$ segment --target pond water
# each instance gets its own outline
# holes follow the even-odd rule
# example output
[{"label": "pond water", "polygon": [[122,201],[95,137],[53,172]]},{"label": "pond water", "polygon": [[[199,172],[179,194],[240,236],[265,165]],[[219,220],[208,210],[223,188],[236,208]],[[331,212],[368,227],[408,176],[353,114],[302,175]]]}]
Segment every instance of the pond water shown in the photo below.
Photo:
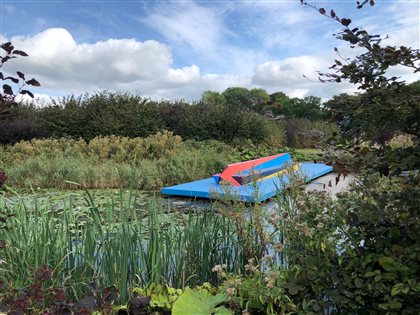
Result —
[{"label": "pond water", "polygon": [[[128,202],[135,203],[140,214],[147,213],[146,208],[147,200],[154,199],[161,202],[163,207],[164,212],[170,212],[182,214],[191,211],[199,211],[211,208],[212,204],[209,200],[177,197],[171,197],[163,196],[158,192],[147,192],[135,190],[119,189],[79,190],[31,189],[21,189],[19,190],[9,190],[4,193],[8,200],[15,201],[24,199],[29,203],[36,199],[41,202],[46,201],[54,205],[59,211],[60,208],[69,207],[76,209],[82,209],[88,205],[87,198],[88,192],[98,207],[106,206],[113,202],[120,203],[122,197],[124,203]],[[337,194],[347,189],[351,183],[355,181],[354,175],[342,176],[335,173],[331,173],[314,180],[306,185],[307,192],[316,191],[324,191],[335,199]],[[269,211],[276,203],[270,200],[263,205]]]}]

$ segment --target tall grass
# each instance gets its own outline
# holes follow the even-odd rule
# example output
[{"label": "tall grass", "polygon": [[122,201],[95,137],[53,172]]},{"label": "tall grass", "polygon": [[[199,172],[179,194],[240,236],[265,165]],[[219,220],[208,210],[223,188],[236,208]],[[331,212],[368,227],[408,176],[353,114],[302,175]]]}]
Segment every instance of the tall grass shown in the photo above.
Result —
[{"label": "tall grass", "polygon": [[198,142],[193,141],[181,142],[181,138],[165,131],[147,138],[105,137],[98,137],[93,139],[88,143],[83,140],[61,139],[51,139],[24,141],[8,147],[0,147],[0,169],[5,169],[9,179],[7,184],[16,187],[33,187],[66,189],[75,187],[71,182],[79,183],[81,188],[117,188],[122,187],[146,190],[156,190],[166,185],[207,177],[222,170],[227,163],[234,161],[233,153],[234,148],[216,141]]},{"label": "tall grass", "polygon": [[100,288],[114,285],[118,288],[122,303],[127,301],[129,289],[135,286],[145,287],[152,283],[169,284],[175,287],[191,286],[208,281],[214,284],[217,280],[211,270],[216,264],[226,264],[229,271],[239,272],[243,263],[242,245],[236,240],[234,222],[225,217],[216,215],[214,209],[205,210],[201,213],[187,213],[182,223],[176,213],[166,213],[161,205],[153,198],[149,199],[146,206],[147,212],[139,211],[135,195],[121,193],[117,199],[111,199],[106,205],[98,206],[88,192],[86,196],[86,207],[74,207],[71,198],[63,200],[62,204],[53,203],[47,199],[9,199],[3,196],[0,202],[2,216],[7,217],[6,228],[0,229],[0,239],[5,240],[6,246],[1,254],[4,261],[0,267],[0,272],[13,288],[29,286],[38,267],[47,266],[53,271],[52,285],[63,287],[75,300],[79,300],[85,292],[87,283],[94,283]]}]

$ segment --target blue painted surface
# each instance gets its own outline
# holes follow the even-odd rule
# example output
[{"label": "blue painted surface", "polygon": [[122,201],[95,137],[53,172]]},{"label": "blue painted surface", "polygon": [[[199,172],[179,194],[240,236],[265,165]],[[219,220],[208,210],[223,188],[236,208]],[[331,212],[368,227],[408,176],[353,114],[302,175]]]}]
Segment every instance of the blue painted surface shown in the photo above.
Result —
[{"label": "blue painted surface", "polygon": [[[281,191],[283,186],[287,186],[289,180],[287,174],[283,175],[284,176],[271,178],[254,183],[247,184],[242,186],[230,186],[218,185],[213,178],[209,178],[187,183],[161,189],[162,194],[167,195],[171,195],[202,198],[219,199],[227,197],[234,200],[237,199],[242,201],[253,202],[258,201],[260,202],[273,197]],[[333,171],[333,168],[324,164],[314,163],[302,163],[299,171],[297,172],[308,182],[323,175]]]},{"label": "blue painted surface", "polygon": [[260,172],[264,171],[266,169],[272,168],[279,167],[284,165],[285,166],[292,163],[292,159],[290,153],[285,153],[285,154],[256,166],[252,168],[239,173],[238,175],[246,176],[252,173],[256,173],[257,174]]}]

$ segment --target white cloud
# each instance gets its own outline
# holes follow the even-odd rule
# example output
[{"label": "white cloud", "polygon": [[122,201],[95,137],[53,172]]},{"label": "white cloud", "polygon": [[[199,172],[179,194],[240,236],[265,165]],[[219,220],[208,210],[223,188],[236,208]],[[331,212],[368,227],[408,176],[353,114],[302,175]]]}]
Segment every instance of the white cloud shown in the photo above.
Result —
[{"label": "white cloud", "polygon": [[200,70],[198,66],[197,65],[193,65],[189,67],[185,67],[178,69],[168,69],[168,74],[165,81],[176,86],[188,84],[200,81]]},{"label": "white cloud", "polygon": [[224,26],[222,19],[218,12],[210,8],[193,3],[177,2],[171,2],[154,8],[153,12],[146,17],[138,18],[138,21],[145,23],[163,35],[167,39],[172,42],[179,44],[187,44],[190,48],[202,51],[212,52],[219,49],[218,46],[223,39],[224,35],[228,32]]},{"label": "white cloud", "polygon": [[212,71],[217,70],[229,69],[229,73],[238,74],[242,74],[246,71],[250,72],[254,64],[262,61],[267,58],[267,54],[263,50],[257,49],[257,50],[241,45],[234,44],[233,41],[241,38],[229,25],[229,13],[235,8],[235,4],[226,2],[221,6],[198,4],[193,2],[175,1],[160,5],[154,6],[146,16],[136,18],[137,21],[153,29],[163,37],[166,42],[175,49],[177,54],[188,60],[193,58],[195,63],[200,63],[203,65],[211,65]]},{"label": "white cloud", "polygon": [[[257,59],[251,50],[249,54],[231,46],[224,47],[234,61],[230,60],[232,68],[242,69],[241,73],[229,68],[218,73],[202,70],[198,62],[180,67],[175,67],[170,47],[152,39],[142,42],[135,39],[112,39],[90,43],[78,43],[66,29],[55,28],[46,30],[31,37],[15,36],[10,39],[17,48],[26,51],[30,56],[25,58],[21,57],[7,62],[3,68],[12,72],[19,70],[27,74],[28,78],[35,77],[43,87],[30,89],[36,93],[52,96],[75,94],[104,90],[117,91],[129,91],[157,99],[198,99],[204,90],[222,91],[231,86],[240,86],[249,88],[258,87],[264,88],[269,92],[282,91],[291,96],[300,97],[311,95],[319,96],[325,99],[343,92],[352,93],[357,89],[349,84],[323,84],[317,81],[317,70],[326,71],[335,57],[332,51],[324,52],[314,55],[303,55],[286,58],[266,58],[262,55]],[[413,81],[413,77],[405,68],[395,69],[395,75],[403,75]],[[311,81],[302,76],[307,76]]]},{"label": "white cloud", "polygon": [[329,59],[325,56],[300,56],[288,58],[281,60],[275,60],[266,62],[255,67],[252,82],[254,85],[266,88],[268,92],[283,91],[288,95],[294,97],[302,97],[310,95],[315,95],[323,98],[327,98],[335,94],[343,92],[353,93],[356,89],[352,85],[344,83],[339,84],[329,83],[322,83],[318,81],[318,75],[317,71],[326,71],[330,64]]}]

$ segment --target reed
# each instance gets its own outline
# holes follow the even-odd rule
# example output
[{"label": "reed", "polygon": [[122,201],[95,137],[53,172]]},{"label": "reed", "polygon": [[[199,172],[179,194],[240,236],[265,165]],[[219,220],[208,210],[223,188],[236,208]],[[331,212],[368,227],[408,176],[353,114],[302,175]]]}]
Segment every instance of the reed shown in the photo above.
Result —
[{"label": "reed", "polygon": [[71,197],[66,197],[60,202],[38,197],[26,198],[13,198],[2,196],[0,201],[1,215],[7,217],[6,226],[0,229],[0,238],[6,241],[6,247],[0,254],[4,262],[0,267],[1,276],[6,279],[11,287],[26,287],[30,285],[34,273],[40,266],[46,266],[53,271],[52,285],[64,288],[71,298],[78,300],[85,294],[87,283],[94,283],[99,289],[114,285],[118,288],[121,302],[126,302],[131,288],[135,286],[146,287],[151,283],[166,284],[181,288],[207,282],[216,283],[217,279],[211,269],[218,264],[226,264],[229,271],[241,271],[243,261],[242,246],[237,240],[235,234],[236,230],[234,221],[216,214],[213,207],[200,213],[189,212],[180,220],[179,214],[173,212],[169,213],[156,198],[149,198],[144,209],[139,208],[136,194],[119,192],[119,196],[112,198],[105,204],[98,205],[90,194],[86,191],[84,207],[76,207]]}]

